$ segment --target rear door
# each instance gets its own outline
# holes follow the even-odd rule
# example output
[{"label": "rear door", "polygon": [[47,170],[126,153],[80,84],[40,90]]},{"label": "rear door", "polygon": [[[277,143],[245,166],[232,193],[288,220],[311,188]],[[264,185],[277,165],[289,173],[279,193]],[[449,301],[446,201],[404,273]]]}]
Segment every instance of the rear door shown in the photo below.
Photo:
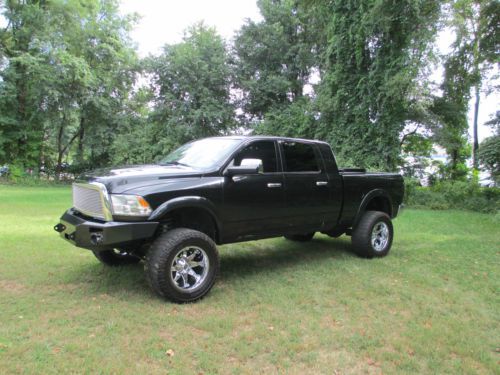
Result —
[{"label": "rear door", "polygon": [[283,161],[285,192],[285,199],[288,224],[299,232],[310,230],[317,230],[322,228],[328,211],[328,207],[330,199],[330,193],[328,175],[325,169],[321,155],[316,144],[307,142],[297,141],[280,141],[280,150]]}]

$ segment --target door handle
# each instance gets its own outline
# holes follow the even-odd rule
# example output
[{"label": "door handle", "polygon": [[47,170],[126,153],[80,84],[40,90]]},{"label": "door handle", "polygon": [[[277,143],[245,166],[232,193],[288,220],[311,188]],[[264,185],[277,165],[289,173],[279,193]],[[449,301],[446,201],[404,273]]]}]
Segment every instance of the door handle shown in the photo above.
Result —
[{"label": "door handle", "polygon": [[325,186],[329,183],[326,181],[317,181],[316,184],[318,186]]},{"label": "door handle", "polygon": [[282,184],[280,183],[267,183],[267,187],[270,188],[278,188],[282,186]]}]

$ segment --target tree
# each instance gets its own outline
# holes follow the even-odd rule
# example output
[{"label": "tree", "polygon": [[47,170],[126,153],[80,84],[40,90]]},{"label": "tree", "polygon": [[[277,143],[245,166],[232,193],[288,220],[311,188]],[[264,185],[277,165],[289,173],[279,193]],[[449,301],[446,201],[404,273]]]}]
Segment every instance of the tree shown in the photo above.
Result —
[{"label": "tree", "polygon": [[[61,2],[11,0],[7,2],[3,13],[8,23],[0,35],[0,42],[5,52],[6,62],[0,72],[0,133],[3,152],[0,156],[0,161],[15,162],[26,167],[54,167],[56,178],[60,175],[63,158],[69,158],[76,141],[78,162],[90,157],[99,165],[110,160],[105,151],[112,140],[124,99],[128,96],[134,82],[135,52],[130,46],[128,35],[134,17],[119,16],[117,0],[94,0],[83,2],[76,0]],[[86,143],[90,152],[83,152]]]},{"label": "tree", "polygon": [[478,160],[479,164],[483,166],[484,169],[489,172],[492,179],[496,185],[500,185],[500,135],[498,134],[487,138],[482,141],[479,147],[478,154]]},{"label": "tree", "polygon": [[164,46],[161,56],[151,58],[149,65],[149,71],[155,92],[154,107],[151,119],[156,125],[155,131],[157,144],[154,152],[156,156],[163,155],[177,145],[198,138],[225,134],[235,127],[235,114],[230,92],[232,71],[229,62],[229,57],[223,40],[214,29],[199,23],[189,28],[186,32],[181,43]]},{"label": "tree", "polygon": [[[312,68],[316,66],[317,55],[314,50],[314,30],[310,22],[309,13],[299,6],[297,0],[259,0],[258,5],[263,18],[262,22],[247,21],[236,35],[234,46],[234,55],[236,66],[236,86],[243,93],[243,98],[240,104],[248,120],[267,120],[267,132],[275,132],[280,133],[281,125],[270,121],[282,116],[288,111],[287,106],[297,103],[296,109],[290,111],[301,116],[307,106],[308,98],[303,96],[304,89],[310,78]],[[284,122],[293,123],[295,119],[287,117]]]},{"label": "tree", "polygon": [[91,164],[95,167],[109,164],[112,159],[110,151],[115,135],[123,124],[128,122],[128,106],[131,102],[130,97],[136,78],[136,74],[140,71],[138,58],[128,35],[137,18],[135,15],[123,16],[119,15],[118,2],[108,0],[99,2],[97,9],[88,16],[83,28],[78,31],[79,43],[74,46],[79,49],[73,52],[83,57],[86,62],[92,75],[91,83],[86,94],[79,97],[78,105],[80,109],[79,116],[77,143],[75,161],[79,163]]},{"label": "tree", "polygon": [[125,164],[142,164],[151,163],[161,153],[156,147],[157,141],[165,136],[161,134],[161,127],[150,120],[150,110],[149,105],[154,99],[154,94],[152,90],[146,87],[142,87],[136,91],[132,97],[126,101],[125,110],[120,120],[120,125],[117,129],[111,148],[112,161],[114,165]]},{"label": "tree", "polygon": [[471,77],[467,72],[466,66],[467,54],[457,54],[450,57],[445,61],[444,68],[444,77],[442,85],[441,83],[442,96],[435,97],[431,110],[435,115],[437,120],[433,128],[435,142],[445,149],[450,160],[447,166],[447,177],[454,179],[466,178],[467,173],[466,160],[468,155],[467,140],[467,135],[468,124],[467,120],[468,112],[468,105],[470,98]]},{"label": "tree", "polygon": [[50,79],[50,73],[44,70],[42,66],[43,57],[40,50],[46,33],[49,5],[44,1],[12,1],[0,3],[0,8],[7,24],[5,28],[0,31],[0,48],[2,61],[0,72],[0,162],[9,162],[16,161],[29,166],[36,166],[42,137],[41,117],[44,110],[42,98],[45,92],[44,87]]},{"label": "tree", "polygon": [[495,134],[483,140],[479,146],[478,153],[478,161],[485,171],[489,172],[492,179],[497,186],[500,185],[500,111],[497,111],[494,118],[485,124],[491,126],[495,130]]},{"label": "tree", "polygon": [[474,94],[473,139],[473,167],[477,169],[478,163],[477,157],[478,145],[478,119],[480,103],[480,97],[484,79],[492,66],[499,63],[498,54],[500,47],[499,23],[500,19],[500,2],[496,0],[452,0],[450,23],[455,33],[456,37],[453,47],[453,52],[449,59],[458,59],[462,64],[460,68],[462,77],[467,83],[469,92],[473,90]]},{"label": "tree", "polygon": [[394,169],[400,162],[400,134],[408,123],[414,119],[419,79],[430,57],[430,46],[435,37],[440,11],[440,4],[432,0],[417,1],[413,0],[394,1],[382,0],[341,0],[326,2],[313,2],[314,6],[320,7],[329,17],[327,32],[327,48],[324,58],[322,80],[318,89],[317,109],[320,115],[316,136],[331,142],[341,162],[386,169]]}]

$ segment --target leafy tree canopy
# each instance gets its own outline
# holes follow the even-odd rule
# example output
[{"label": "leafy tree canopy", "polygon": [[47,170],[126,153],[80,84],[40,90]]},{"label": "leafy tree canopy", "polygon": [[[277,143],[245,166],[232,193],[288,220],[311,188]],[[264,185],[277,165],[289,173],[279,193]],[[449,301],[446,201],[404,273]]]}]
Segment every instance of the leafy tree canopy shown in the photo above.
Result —
[{"label": "leafy tree canopy", "polygon": [[160,56],[150,58],[148,71],[151,76],[153,87],[155,94],[152,118],[156,125],[155,132],[158,142],[155,153],[161,155],[180,144],[193,139],[224,134],[235,127],[235,114],[230,92],[232,72],[228,53],[224,42],[214,29],[200,23],[191,27],[187,30],[181,43],[165,46]]}]

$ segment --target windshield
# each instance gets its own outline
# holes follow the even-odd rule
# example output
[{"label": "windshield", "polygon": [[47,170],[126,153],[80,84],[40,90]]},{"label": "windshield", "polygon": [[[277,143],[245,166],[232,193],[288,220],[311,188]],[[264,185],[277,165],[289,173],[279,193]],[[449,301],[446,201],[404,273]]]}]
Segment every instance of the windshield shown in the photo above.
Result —
[{"label": "windshield", "polygon": [[209,169],[217,167],[220,167],[229,155],[242,141],[238,139],[222,138],[208,138],[186,144],[173,151],[158,163],[162,165],[170,164],[188,166],[197,169]]}]

